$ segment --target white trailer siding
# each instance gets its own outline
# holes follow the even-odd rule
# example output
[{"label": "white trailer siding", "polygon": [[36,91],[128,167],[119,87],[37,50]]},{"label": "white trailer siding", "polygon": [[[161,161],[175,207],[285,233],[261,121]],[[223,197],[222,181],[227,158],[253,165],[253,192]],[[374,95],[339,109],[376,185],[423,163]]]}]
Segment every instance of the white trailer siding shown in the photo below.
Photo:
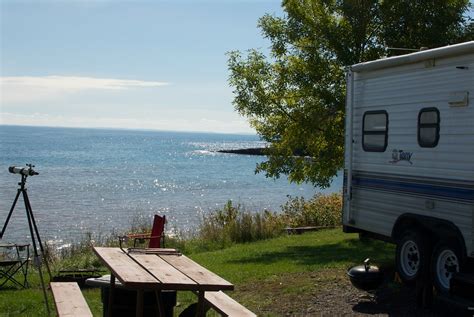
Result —
[{"label": "white trailer siding", "polygon": [[[386,60],[379,63],[391,67],[377,66],[377,62],[372,62],[370,67],[354,67],[354,86],[352,102],[348,102],[348,107],[352,107],[352,115],[346,122],[352,121],[352,157],[346,151],[346,169],[352,159],[352,199],[346,201],[346,214],[350,203],[350,215],[344,216],[344,224],[360,229],[386,236],[391,236],[396,220],[403,214],[407,213],[447,220],[456,225],[461,232],[465,242],[468,255],[474,256],[474,53],[474,42],[470,42],[456,53],[456,48],[438,49],[435,55],[428,53],[417,53],[415,62],[405,63],[401,62],[395,63]],[[362,146],[363,117],[365,112],[385,110],[388,114],[388,136],[387,147],[384,152],[365,152]],[[418,117],[420,110],[426,108],[435,108],[439,110],[440,118],[440,137],[437,146],[431,148],[421,147],[418,143]],[[411,153],[410,160],[395,161],[392,157],[393,151]],[[453,107],[450,101],[468,95],[468,106]],[[349,131],[346,131],[346,148],[349,148]]]}]

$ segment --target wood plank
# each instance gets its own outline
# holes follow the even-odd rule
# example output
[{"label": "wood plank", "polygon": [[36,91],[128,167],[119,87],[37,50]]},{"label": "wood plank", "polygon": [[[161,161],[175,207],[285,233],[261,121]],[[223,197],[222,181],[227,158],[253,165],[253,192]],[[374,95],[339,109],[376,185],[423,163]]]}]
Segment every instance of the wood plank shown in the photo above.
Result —
[{"label": "wood plank", "polygon": [[303,232],[312,231],[317,231],[325,229],[332,229],[336,227],[334,226],[306,226],[302,227],[287,227],[284,229],[288,231],[286,232],[289,234],[302,234]]},{"label": "wood plank", "polygon": [[[192,280],[185,275],[177,269],[164,260],[157,256],[153,254],[138,254],[130,254],[130,256],[137,260],[142,265],[162,283],[160,289],[181,290],[198,290],[198,284]],[[177,255],[171,255],[174,256],[179,256]]]},{"label": "wood plank", "polygon": [[93,247],[94,252],[119,280],[125,287],[134,288],[159,288],[159,281],[158,281],[135,262],[128,255],[124,253],[118,248],[97,247]]},{"label": "wood plank", "polygon": [[85,300],[77,283],[75,282],[54,282],[50,284],[54,299],[56,304],[56,308],[58,316],[92,317],[93,316]]},{"label": "wood plank", "polygon": [[160,255],[158,256],[167,262],[193,280],[199,285],[198,289],[207,291],[228,290],[234,290],[234,285],[198,264],[184,255],[179,256],[173,255]]},{"label": "wood plank", "polygon": [[216,292],[205,292],[205,295],[204,295],[206,302],[222,315],[229,316],[234,317],[232,316],[241,317],[256,317],[257,315],[252,312],[230,297],[224,293],[220,291]]},{"label": "wood plank", "polygon": [[137,254],[135,253],[144,254],[164,254],[177,255],[181,255],[181,252],[177,251],[176,249],[166,248],[129,248],[127,250],[129,254]]},{"label": "wood plank", "polygon": [[149,253],[147,252],[154,253],[152,252],[161,253],[159,252],[166,253],[180,253],[179,251],[173,248],[129,248],[126,250],[130,252],[128,253],[138,252]]}]

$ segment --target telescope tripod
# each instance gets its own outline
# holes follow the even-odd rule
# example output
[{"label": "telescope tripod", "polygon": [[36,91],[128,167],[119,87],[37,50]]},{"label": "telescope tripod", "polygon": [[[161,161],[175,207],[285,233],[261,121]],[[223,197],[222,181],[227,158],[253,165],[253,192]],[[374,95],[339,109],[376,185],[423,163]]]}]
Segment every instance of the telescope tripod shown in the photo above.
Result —
[{"label": "telescope tripod", "polygon": [[[47,297],[46,287],[43,276],[42,267],[42,262],[41,258],[43,258],[50,280],[51,280],[51,273],[48,262],[46,258],[43,246],[36,223],[28,196],[27,192],[26,183],[27,175],[21,174],[21,182],[18,183],[19,187],[18,190],[8,215],[5,223],[0,234],[0,239],[2,239],[5,231],[8,225],[10,219],[12,215],[20,195],[22,195],[24,202],[33,248],[34,253],[34,257],[33,264],[37,267],[39,274],[43,292],[44,300],[46,307],[48,316],[50,316],[50,310]],[[39,255],[37,245],[39,245],[40,254]]]}]

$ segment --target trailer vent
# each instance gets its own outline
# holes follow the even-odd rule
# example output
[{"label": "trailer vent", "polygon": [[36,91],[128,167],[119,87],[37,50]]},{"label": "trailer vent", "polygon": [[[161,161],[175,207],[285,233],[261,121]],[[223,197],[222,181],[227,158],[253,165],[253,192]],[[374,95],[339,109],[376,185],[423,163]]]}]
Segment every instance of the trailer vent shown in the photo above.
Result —
[{"label": "trailer vent", "polygon": [[452,107],[466,107],[468,106],[469,98],[469,92],[465,91],[459,91],[457,92],[451,92],[449,96],[448,102],[451,108]]}]

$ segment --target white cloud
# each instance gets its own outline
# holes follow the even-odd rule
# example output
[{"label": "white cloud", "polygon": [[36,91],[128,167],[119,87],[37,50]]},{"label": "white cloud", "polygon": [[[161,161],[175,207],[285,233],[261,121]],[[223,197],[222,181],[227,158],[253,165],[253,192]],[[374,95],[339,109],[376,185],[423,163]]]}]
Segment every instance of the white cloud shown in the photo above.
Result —
[{"label": "white cloud", "polygon": [[[253,131],[245,119],[241,117],[228,106],[229,102],[228,89],[224,84],[210,86],[200,83],[162,89],[166,82],[66,76],[30,77],[0,77],[0,124],[45,126],[119,128],[186,131],[207,131],[231,133],[252,133]],[[199,96],[194,90],[197,86],[201,87]]]},{"label": "white cloud", "polygon": [[17,125],[47,126],[68,127],[112,128],[144,129],[157,130],[187,131],[204,132],[241,133],[255,133],[244,119],[232,120],[219,120],[204,118],[163,118],[159,119],[151,117],[132,118],[128,117],[120,117],[116,116],[112,117],[88,116],[87,115],[75,116],[56,114],[57,115],[35,112],[33,113],[23,114],[4,112],[0,112],[0,124]]},{"label": "white cloud", "polygon": [[10,77],[0,77],[0,101],[3,103],[10,103],[27,102],[48,99],[53,99],[62,96],[89,90],[121,90],[139,88],[154,88],[169,85],[165,82],[149,81],[118,79],[69,76],[43,76],[39,77],[27,76],[12,76]]}]

